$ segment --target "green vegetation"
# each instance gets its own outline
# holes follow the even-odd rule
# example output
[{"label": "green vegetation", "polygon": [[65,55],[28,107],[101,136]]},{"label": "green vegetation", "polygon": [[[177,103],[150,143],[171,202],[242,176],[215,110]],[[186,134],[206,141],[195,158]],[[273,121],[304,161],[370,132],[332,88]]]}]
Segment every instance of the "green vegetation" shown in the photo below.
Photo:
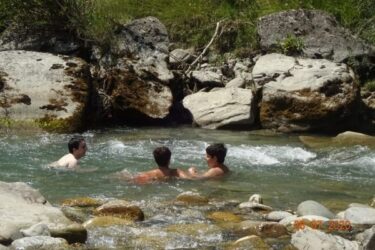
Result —
[{"label": "green vegetation", "polygon": [[[341,24],[350,29],[357,35],[375,44],[375,1],[371,0],[27,0],[0,0],[0,31],[12,22],[48,29],[67,31],[85,41],[91,41],[103,45],[109,45],[116,24],[124,23],[137,18],[148,16],[156,16],[166,25],[172,42],[179,47],[194,47],[198,49],[203,48],[212,37],[217,22],[223,20],[220,36],[215,43],[215,48],[221,52],[236,52],[245,54],[258,48],[256,32],[256,21],[258,17],[278,11],[300,8],[325,10],[333,14]],[[283,41],[286,47],[299,48],[301,44],[296,40],[291,38],[287,41]]]},{"label": "green vegetation", "polygon": [[365,89],[366,89],[371,92],[374,92],[375,90],[375,80],[367,82],[364,84]]},{"label": "green vegetation", "polygon": [[279,42],[279,47],[282,53],[288,55],[296,55],[301,54],[304,47],[304,44],[302,39],[293,35],[291,35],[289,34],[284,40]]}]

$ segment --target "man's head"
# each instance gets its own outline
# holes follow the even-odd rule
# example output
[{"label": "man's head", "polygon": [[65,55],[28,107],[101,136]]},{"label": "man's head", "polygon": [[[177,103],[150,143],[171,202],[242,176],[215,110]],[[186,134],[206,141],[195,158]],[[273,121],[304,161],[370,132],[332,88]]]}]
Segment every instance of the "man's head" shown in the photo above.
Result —
[{"label": "man's head", "polygon": [[169,165],[170,160],[171,156],[171,152],[169,149],[169,148],[163,146],[157,148],[153,151],[153,155],[156,162],[159,167],[165,167]]},{"label": "man's head", "polygon": [[70,153],[71,153],[77,158],[75,159],[79,159],[84,156],[87,150],[86,144],[84,138],[81,136],[73,136],[68,143],[68,148]]},{"label": "man's head", "polygon": [[224,145],[225,144],[220,143],[216,143],[211,145],[206,148],[206,154],[212,158],[216,157],[218,163],[224,163],[225,157],[226,157],[227,149]]}]

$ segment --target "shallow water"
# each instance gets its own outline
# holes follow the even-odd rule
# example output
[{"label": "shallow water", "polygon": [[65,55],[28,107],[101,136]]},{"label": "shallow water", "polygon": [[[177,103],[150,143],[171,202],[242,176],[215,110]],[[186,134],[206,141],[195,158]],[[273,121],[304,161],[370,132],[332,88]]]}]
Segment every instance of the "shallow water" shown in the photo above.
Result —
[{"label": "shallow water", "polygon": [[[28,135],[6,134],[0,140],[0,157],[1,181],[13,182],[18,181],[26,182],[38,189],[50,202],[58,204],[62,199],[81,196],[126,198],[128,200],[171,200],[184,191],[197,191],[210,197],[224,200],[235,199],[245,202],[252,193],[259,193],[263,196],[265,203],[279,209],[295,209],[299,202],[310,199],[321,202],[336,211],[345,207],[352,202],[368,203],[374,194],[375,186],[375,150],[360,145],[342,148],[309,149],[301,143],[296,135],[275,135],[250,132],[217,131],[187,128],[139,128],[116,128],[98,131],[91,131],[84,133],[89,149],[86,156],[80,162],[82,169],[96,168],[95,171],[85,173],[49,170],[44,167],[67,153],[67,142],[72,135],[66,134],[42,134]],[[109,177],[114,173],[125,169],[131,173],[147,170],[154,166],[152,151],[156,146],[166,145],[172,150],[172,166],[186,169],[193,165],[204,171],[207,167],[204,159],[205,147],[212,142],[224,142],[228,148],[226,163],[233,172],[230,176],[221,180],[199,181],[175,181],[139,186]]]}]

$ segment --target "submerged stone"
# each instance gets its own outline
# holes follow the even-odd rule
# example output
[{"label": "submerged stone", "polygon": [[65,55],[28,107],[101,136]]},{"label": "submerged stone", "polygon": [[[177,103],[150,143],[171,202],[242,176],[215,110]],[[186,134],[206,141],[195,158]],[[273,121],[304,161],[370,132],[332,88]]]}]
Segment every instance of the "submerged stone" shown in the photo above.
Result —
[{"label": "submerged stone", "polygon": [[216,211],[218,212],[213,212],[208,215],[207,217],[212,220],[216,222],[238,222],[242,221],[242,219],[241,217],[234,214],[230,212],[222,211]]},{"label": "submerged stone", "polygon": [[142,210],[137,206],[132,204],[127,201],[121,200],[115,200],[104,204],[101,206],[95,209],[94,213],[95,215],[104,216],[112,216],[135,221],[143,221],[144,219],[144,214]]}]

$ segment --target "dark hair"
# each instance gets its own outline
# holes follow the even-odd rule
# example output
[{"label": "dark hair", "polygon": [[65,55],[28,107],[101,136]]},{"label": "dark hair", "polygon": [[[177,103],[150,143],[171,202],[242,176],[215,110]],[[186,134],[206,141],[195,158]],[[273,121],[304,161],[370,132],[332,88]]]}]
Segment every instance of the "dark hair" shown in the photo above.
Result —
[{"label": "dark hair", "polygon": [[70,153],[73,153],[73,149],[78,149],[81,141],[84,141],[84,137],[82,136],[73,136],[68,143],[68,148]]},{"label": "dark hair", "polygon": [[227,151],[227,148],[223,145],[225,144],[220,143],[216,143],[211,145],[206,148],[206,153],[210,156],[216,156],[217,160],[219,163],[223,163],[225,159]]},{"label": "dark hair", "polygon": [[170,160],[171,156],[171,152],[169,149],[169,148],[162,146],[163,147],[158,147],[154,149],[153,154],[155,160],[159,167],[168,166],[168,164]]}]

